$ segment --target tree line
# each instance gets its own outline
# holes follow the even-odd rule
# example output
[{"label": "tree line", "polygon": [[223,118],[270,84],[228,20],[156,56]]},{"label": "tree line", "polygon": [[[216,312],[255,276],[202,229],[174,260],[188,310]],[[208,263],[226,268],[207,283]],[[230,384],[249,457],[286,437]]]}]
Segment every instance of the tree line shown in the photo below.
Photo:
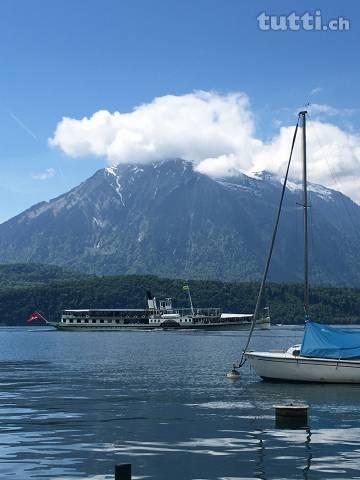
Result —
[{"label": "tree line", "polygon": [[[248,282],[244,283],[194,280],[188,282],[181,279],[171,279],[148,275],[89,276],[63,270],[58,267],[34,266],[30,271],[16,266],[6,266],[7,271],[0,265],[0,323],[7,325],[25,325],[29,314],[36,310],[41,312],[48,319],[52,321],[59,320],[63,309],[98,308],[146,308],[146,290],[150,290],[158,298],[172,297],[174,305],[180,307],[188,306],[187,292],[182,288],[185,284],[189,284],[193,301],[195,307],[220,307],[224,312],[239,313],[253,313],[259,286],[258,282]],[[318,286],[310,290],[310,313],[313,320],[326,323],[360,323],[360,289],[322,286]],[[272,323],[290,324],[304,322],[303,303],[303,287],[299,284],[270,283],[266,288],[263,307],[270,306]]]}]

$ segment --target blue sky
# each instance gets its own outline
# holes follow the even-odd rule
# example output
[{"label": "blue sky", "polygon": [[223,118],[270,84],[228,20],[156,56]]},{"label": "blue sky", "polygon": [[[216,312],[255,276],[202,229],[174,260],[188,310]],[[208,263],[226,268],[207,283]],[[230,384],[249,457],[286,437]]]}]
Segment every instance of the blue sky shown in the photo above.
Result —
[{"label": "blue sky", "polygon": [[[358,57],[360,5],[354,1],[318,1],[316,7],[326,19],[341,16],[351,20],[350,32],[264,32],[259,30],[256,18],[263,10],[273,15],[315,10],[311,1],[171,0],[22,0],[2,0],[0,7],[0,173],[0,222],[37,202],[50,199],[70,189],[105,165],[104,159],[89,155],[84,158],[71,158],[58,149],[49,147],[48,142],[63,116],[79,119],[102,109],[125,112],[166,94],[183,95],[195,90],[216,91],[222,94],[237,91],[245,92],[249,97],[256,124],[256,135],[264,140],[274,135],[277,121],[289,124],[293,121],[293,112],[307,102],[329,105],[340,111],[353,111],[352,115],[341,115],[332,121],[350,131],[358,132],[360,124],[358,112],[360,75]],[[40,180],[46,171],[50,174],[48,179]]]}]

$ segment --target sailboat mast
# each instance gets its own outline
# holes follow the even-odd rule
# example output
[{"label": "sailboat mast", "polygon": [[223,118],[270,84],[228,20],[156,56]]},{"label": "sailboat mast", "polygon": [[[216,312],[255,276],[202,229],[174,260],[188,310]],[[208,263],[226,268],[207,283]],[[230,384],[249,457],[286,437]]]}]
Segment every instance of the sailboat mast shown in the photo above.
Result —
[{"label": "sailboat mast", "polygon": [[304,306],[305,318],[307,318],[309,314],[309,293],[308,270],[308,207],[307,184],[307,169],[306,146],[306,119],[307,111],[301,111],[299,115],[302,119],[302,131],[303,163],[303,200],[304,222]]},{"label": "sailboat mast", "polygon": [[257,299],[254,313],[248,337],[239,363],[240,368],[244,363],[244,356],[249,346],[251,338],[255,328],[255,326],[258,316],[268,274],[276,238],[281,214],[285,193],[287,186],[288,177],[296,139],[301,115],[299,114],[298,120],[297,122],[292,141],[290,153],[288,161],[284,180],[282,188],[280,202],[278,207],[276,219],[267,257],[266,263]]}]

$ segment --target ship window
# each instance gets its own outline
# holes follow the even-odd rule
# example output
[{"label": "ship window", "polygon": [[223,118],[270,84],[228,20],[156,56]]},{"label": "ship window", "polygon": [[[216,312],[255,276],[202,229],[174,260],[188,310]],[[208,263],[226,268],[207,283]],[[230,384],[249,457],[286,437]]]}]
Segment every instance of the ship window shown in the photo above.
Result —
[{"label": "ship window", "polygon": [[79,319],[77,319],[77,323],[81,323],[81,320]]},{"label": "ship window", "polygon": [[94,319],[92,319],[92,323],[96,323],[96,320]]},{"label": "ship window", "polygon": [[119,324],[120,320],[118,319],[116,319],[116,323]]},{"label": "ship window", "polygon": [[70,319],[69,322],[72,323],[73,323],[73,319]]},{"label": "ship window", "polygon": [[100,323],[104,323],[104,320],[102,319],[101,318]]},{"label": "ship window", "polygon": [[109,319],[108,318],[107,323],[112,323],[112,321],[113,320]]},{"label": "ship window", "polygon": [[83,322],[88,323],[89,322],[88,319],[84,319],[86,320]]}]

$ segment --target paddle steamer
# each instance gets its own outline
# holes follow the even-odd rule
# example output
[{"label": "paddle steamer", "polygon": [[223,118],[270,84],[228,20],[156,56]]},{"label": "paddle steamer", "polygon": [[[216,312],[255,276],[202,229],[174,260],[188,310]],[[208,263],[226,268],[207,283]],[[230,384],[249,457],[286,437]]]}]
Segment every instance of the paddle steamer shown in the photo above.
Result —
[{"label": "paddle steamer", "polygon": [[[223,313],[220,308],[194,308],[191,299],[190,291],[187,287],[190,303],[190,308],[174,308],[170,297],[158,300],[147,291],[147,308],[141,309],[65,309],[59,322],[46,322],[60,330],[105,330],[109,331],[116,330],[137,329],[135,330],[170,329],[248,329],[252,321],[253,314],[239,314]],[[258,319],[256,327],[262,329],[270,328],[269,310],[265,309],[263,317]]]}]

